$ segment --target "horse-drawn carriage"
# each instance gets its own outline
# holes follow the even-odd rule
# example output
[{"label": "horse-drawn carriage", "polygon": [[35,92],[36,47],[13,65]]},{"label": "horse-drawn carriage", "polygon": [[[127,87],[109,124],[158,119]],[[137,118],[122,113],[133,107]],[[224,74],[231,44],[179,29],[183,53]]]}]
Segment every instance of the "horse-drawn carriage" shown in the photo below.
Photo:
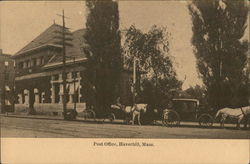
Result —
[{"label": "horse-drawn carriage", "polygon": [[141,122],[141,114],[146,112],[147,110],[147,104],[135,104],[134,106],[130,106],[120,105],[119,106],[115,104],[110,106],[110,109],[108,109],[106,118],[103,119],[103,122],[107,119],[111,122],[118,118],[118,119],[122,119],[127,124],[129,124],[132,119],[132,124],[136,123],[135,122],[136,117],[137,117],[137,121],[140,126]]},{"label": "horse-drawn carriage", "polygon": [[[107,114],[107,117],[103,121],[108,118],[112,123],[116,119],[122,119],[125,123],[129,124],[132,119],[132,125],[136,120],[140,126],[141,123],[145,124],[149,124],[151,121],[160,120],[162,121],[162,125],[167,126],[176,126],[180,125],[180,122],[183,121],[198,122],[201,127],[212,127],[215,120],[220,115],[222,116],[220,120],[222,127],[223,127],[224,122],[227,117],[232,117],[237,118],[238,122],[237,121],[237,126],[239,126],[240,122],[246,115],[250,115],[250,106],[234,109],[223,108],[223,109],[216,111],[209,108],[204,105],[200,105],[198,99],[191,99],[177,98],[172,100],[172,107],[161,111],[156,109],[152,108],[152,110],[146,109],[149,108],[147,104],[137,104],[134,106],[127,106],[121,105],[120,108],[115,105],[112,105]],[[136,116],[138,118],[135,120]],[[232,116],[236,114],[236,116]]]},{"label": "horse-drawn carriage", "polygon": [[204,105],[200,105],[199,102],[199,100],[195,99],[189,99],[177,98],[172,100],[172,109],[167,109],[163,111],[162,120],[163,125],[168,126],[176,126],[180,125],[180,122],[183,121],[194,121],[198,122],[201,127],[211,127],[213,124],[214,120],[212,116],[214,112],[215,111],[207,109]]},{"label": "horse-drawn carriage", "polygon": [[118,119],[122,119],[126,120],[126,115],[124,111],[125,107],[124,105],[119,106],[115,105],[111,105],[110,107],[106,112],[106,116],[103,121],[104,122],[107,118],[111,123],[115,120]]},{"label": "horse-drawn carriage", "polygon": [[[208,110],[203,106],[199,105],[199,101],[196,99],[173,99],[172,102],[173,106],[172,109],[166,109],[160,112],[157,110],[147,110],[147,105],[145,104],[137,104],[138,107],[134,108],[131,106],[126,106],[122,105],[120,108],[115,105],[111,105],[110,109],[108,110],[106,118],[103,121],[107,119],[111,122],[118,118],[124,120],[125,123],[129,124],[129,123],[131,119],[133,124],[135,120],[135,116],[139,117],[137,119],[139,125],[141,121],[145,124],[147,124],[153,120],[159,119],[162,120],[162,124],[166,126],[176,126],[180,125],[180,121],[195,121],[199,122],[199,125],[203,127],[211,127],[213,124],[214,120],[212,116],[212,110]],[[151,121],[145,121],[146,117],[150,118]],[[145,114],[143,118],[141,119],[141,112]],[[136,112],[139,106],[140,110]]]}]

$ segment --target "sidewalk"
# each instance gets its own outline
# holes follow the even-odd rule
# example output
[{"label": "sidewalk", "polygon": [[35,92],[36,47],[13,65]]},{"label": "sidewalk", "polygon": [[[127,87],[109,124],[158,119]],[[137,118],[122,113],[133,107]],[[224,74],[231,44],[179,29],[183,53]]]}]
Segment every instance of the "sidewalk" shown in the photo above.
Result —
[{"label": "sidewalk", "polygon": [[[35,119],[39,119],[54,120],[58,120],[65,121],[62,116],[58,116],[40,115],[29,115],[26,113],[22,113],[18,114],[14,113],[8,113],[8,116],[5,112],[5,114],[0,114],[0,117],[9,117],[20,118]],[[79,121],[91,123],[103,123],[103,119],[95,119],[97,120],[91,119],[86,119],[86,120],[82,117],[78,117],[74,120],[70,120],[73,121]],[[195,127],[193,128],[199,127],[199,123],[197,122],[187,122],[181,121],[179,128],[180,127]],[[105,123],[118,124],[123,124],[125,125],[123,120],[115,120],[111,123],[108,119],[105,119]],[[236,126],[236,124],[229,123],[225,123],[225,127],[235,128]],[[161,120],[158,120],[157,123],[153,124],[148,124],[151,126],[162,126],[162,124]],[[220,128],[220,123],[216,123],[218,122],[214,123],[212,127],[210,128]],[[241,123],[241,127],[243,126]]]},{"label": "sidewalk", "polygon": [[60,116],[56,116],[42,115],[29,115],[26,113],[18,113],[20,114],[12,113],[3,113],[5,114],[0,114],[0,116],[9,117],[23,118],[27,118],[42,119],[49,119],[58,120],[62,120],[64,119]]},{"label": "sidewalk", "polygon": [[[9,114],[3,113],[5,114],[0,114],[0,116],[5,117],[23,118],[34,119],[39,119],[56,120],[64,120],[63,116],[58,116],[42,115],[30,115],[26,113],[18,113],[20,114],[14,113],[7,113]],[[103,119],[95,119],[97,120],[91,119],[84,119],[84,117],[79,117],[79,116],[74,120],[69,120],[72,121],[78,121],[95,122],[103,122]],[[123,123],[123,120],[115,120],[115,123]],[[105,123],[110,122],[108,119],[105,119]]]}]

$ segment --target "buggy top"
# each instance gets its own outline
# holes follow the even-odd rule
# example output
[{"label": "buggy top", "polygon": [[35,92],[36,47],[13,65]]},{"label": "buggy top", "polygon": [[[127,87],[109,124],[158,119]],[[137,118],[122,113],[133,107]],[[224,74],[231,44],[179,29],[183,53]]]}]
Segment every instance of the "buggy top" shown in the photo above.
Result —
[{"label": "buggy top", "polygon": [[174,101],[185,101],[189,102],[187,101],[192,102],[196,102],[197,106],[199,106],[199,100],[195,99],[181,98],[175,98],[171,100]]}]

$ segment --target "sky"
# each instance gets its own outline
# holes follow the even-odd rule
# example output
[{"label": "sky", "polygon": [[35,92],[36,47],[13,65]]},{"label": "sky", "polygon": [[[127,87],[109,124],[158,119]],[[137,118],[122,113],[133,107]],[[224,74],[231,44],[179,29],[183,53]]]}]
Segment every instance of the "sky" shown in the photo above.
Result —
[{"label": "sky", "polygon": [[[178,79],[184,80],[183,89],[190,87],[188,86],[202,85],[201,79],[198,78],[198,74],[196,68],[196,61],[193,52],[193,48],[191,43],[192,31],[192,25],[191,18],[188,12],[186,1],[133,1],[129,0],[127,1],[118,1],[119,5],[120,23],[120,29],[125,29],[133,24],[138,28],[146,32],[154,25],[167,27],[168,32],[170,32],[172,36],[170,48],[170,52],[174,59],[174,66],[178,76]],[[56,14],[61,14],[63,9],[64,9],[66,16],[70,18],[66,20],[66,26],[69,27],[73,31],[85,27],[86,19],[86,7],[84,1],[22,1],[24,2],[16,1],[6,1],[4,2],[0,2],[0,22],[1,26],[0,31],[0,47],[4,53],[14,54],[54,23],[60,24],[62,23],[61,18]]]}]

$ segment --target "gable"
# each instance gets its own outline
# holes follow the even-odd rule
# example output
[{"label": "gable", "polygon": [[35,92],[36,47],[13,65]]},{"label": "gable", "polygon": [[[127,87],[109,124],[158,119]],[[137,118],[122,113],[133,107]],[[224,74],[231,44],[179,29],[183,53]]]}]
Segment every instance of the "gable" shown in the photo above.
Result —
[{"label": "gable", "polygon": [[[57,45],[56,42],[58,42],[58,39],[54,37],[59,34],[56,33],[56,31],[62,31],[62,26],[55,24],[53,24],[47,29],[39,35],[33,40],[20,50],[14,55],[19,55],[24,53],[30,50],[40,47],[48,45]],[[58,46],[60,46],[59,44]],[[69,33],[69,30],[68,31]]]}]

